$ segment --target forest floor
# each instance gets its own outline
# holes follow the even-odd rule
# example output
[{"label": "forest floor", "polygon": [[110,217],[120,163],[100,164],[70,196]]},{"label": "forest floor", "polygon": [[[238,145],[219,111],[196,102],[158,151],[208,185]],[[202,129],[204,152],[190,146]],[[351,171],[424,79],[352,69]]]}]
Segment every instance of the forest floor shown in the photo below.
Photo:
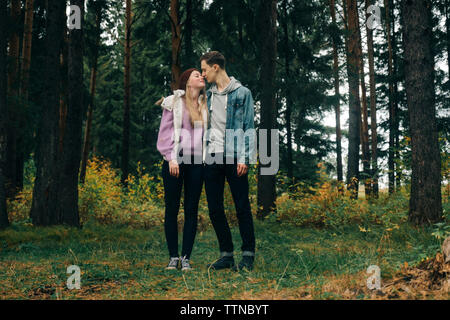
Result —
[{"label": "forest floor", "polygon": [[[169,259],[163,230],[160,226],[149,230],[138,229],[122,226],[87,224],[81,230],[62,227],[34,227],[28,224],[15,224],[0,233],[0,299],[231,299],[449,299],[450,266],[443,263],[442,256],[438,253],[440,244],[427,228],[415,228],[407,224],[393,230],[386,230],[378,226],[363,228],[357,226],[346,226],[335,229],[299,228],[272,222],[255,221],[257,253],[254,270],[235,272],[229,270],[211,271],[205,265],[218,259],[218,245],[213,229],[198,232],[191,260],[194,270],[187,272],[164,270]],[[371,291],[367,286],[367,268],[371,265],[378,265],[381,271],[381,289]],[[78,265],[81,271],[81,288],[69,290],[66,284],[68,278],[67,269],[69,265]],[[239,249],[241,241],[238,228],[233,226],[232,231],[235,244],[236,262],[240,261]]]}]

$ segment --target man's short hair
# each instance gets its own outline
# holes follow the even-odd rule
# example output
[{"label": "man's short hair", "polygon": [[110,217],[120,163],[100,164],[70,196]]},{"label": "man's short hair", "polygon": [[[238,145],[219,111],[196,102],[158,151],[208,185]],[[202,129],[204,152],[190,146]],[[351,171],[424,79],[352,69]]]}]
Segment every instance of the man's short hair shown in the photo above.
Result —
[{"label": "man's short hair", "polygon": [[211,51],[201,56],[200,61],[200,62],[204,60],[209,66],[213,66],[214,64],[218,64],[221,69],[225,69],[225,59],[224,55],[217,51]]}]

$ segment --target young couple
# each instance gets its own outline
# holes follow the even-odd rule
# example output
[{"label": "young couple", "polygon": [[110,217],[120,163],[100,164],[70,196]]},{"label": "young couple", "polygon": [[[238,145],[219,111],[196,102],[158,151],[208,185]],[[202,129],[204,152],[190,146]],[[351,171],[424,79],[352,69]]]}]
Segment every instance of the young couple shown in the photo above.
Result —
[{"label": "young couple", "polygon": [[[234,270],[245,268],[249,270],[253,269],[255,253],[255,241],[253,221],[249,199],[248,171],[249,161],[255,154],[255,146],[251,139],[235,139],[229,132],[254,130],[254,107],[251,92],[233,77],[229,77],[225,69],[225,58],[220,52],[213,51],[203,55],[200,60],[201,72],[194,68],[184,71],[180,79],[178,88],[174,94],[163,99],[161,104],[163,111],[157,143],[157,148],[165,160],[162,167],[162,173],[165,196],[165,218],[164,227],[170,258],[167,269],[191,270],[190,260],[197,228],[198,205],[204,181],[210,218],[219,242],[220,258],[206,267],[216,270],[230,268]],[[236,267],[233,253],[234,249],[230,229],[225,215],[223,200],[225,177],[229,184],[236,210],[242,242],[242,259]],[[178,253],[178,236],[177,219],[183,182],[184,184],[184,213],[185,217],[181,257]],[[213,85],[205,94],[205,79]]]}]

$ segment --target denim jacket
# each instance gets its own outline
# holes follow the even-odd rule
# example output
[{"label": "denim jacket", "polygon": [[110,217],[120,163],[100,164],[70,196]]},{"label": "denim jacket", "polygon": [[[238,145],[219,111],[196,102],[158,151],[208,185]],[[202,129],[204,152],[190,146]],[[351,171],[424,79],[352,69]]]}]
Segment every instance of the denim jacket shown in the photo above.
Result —
[{"label": "denim jacket", "polygon": [[[256,163],[256,134],[254,126],[254,101],[250,90],[243,86],[242,85],[227,95],[226,121],[224,151],[224,155],[232,156],[236,159],[238,163],[244,163],[248,165],[250,163]],[[212,93],[210,89],[207,92],[207,104],[210,116],[211,112],[211,99]],[[209,144],[209,130],[206,137],[207,144]],[[212,122],[208,121],[208,129],[210,128]]]}]

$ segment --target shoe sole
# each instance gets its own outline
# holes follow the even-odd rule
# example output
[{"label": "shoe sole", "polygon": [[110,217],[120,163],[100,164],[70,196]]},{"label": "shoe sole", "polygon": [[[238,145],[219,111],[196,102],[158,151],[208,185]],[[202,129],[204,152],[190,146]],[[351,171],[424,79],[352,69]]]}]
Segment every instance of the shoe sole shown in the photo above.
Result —
[{"label": "shoe sole", "polygon": [[169,270],[175,270],[178,268],[174,267],[167,267],[164,269]]},{"label": "shoe sole", "polygon": [[207,267],[208,269],[217,270],[232,269],[236,268],[236,265],[232,265],[230,266],[217,268],[213,266],[208,265]]}]

